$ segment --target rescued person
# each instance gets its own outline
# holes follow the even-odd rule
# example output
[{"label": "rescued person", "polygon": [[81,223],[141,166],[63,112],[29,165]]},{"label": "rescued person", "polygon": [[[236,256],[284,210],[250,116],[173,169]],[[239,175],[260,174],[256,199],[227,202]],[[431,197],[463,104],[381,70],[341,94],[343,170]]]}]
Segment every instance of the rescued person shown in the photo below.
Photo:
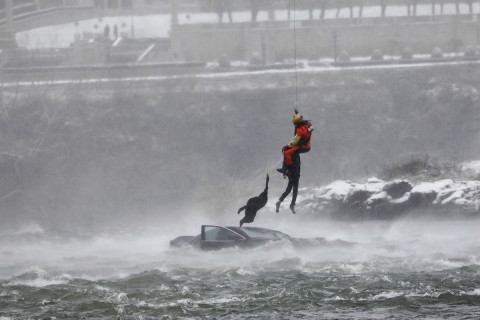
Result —
[{"label": "rescued person", "polygon": [[300,175],[300,169],[301,165],[300,156],[298,153],[294,153],[292,157],[293,162],[289,169],[287,173],[284,177],[288,177],[288,184],[286,189],[279,199],[276,203],[276,211],[278,214],[281,204],[290,193],[293,189],[292,197],[290,205],[290,209],[294,215],[296,213],[295,208],[296,200],[298,192],[299,183]]}]

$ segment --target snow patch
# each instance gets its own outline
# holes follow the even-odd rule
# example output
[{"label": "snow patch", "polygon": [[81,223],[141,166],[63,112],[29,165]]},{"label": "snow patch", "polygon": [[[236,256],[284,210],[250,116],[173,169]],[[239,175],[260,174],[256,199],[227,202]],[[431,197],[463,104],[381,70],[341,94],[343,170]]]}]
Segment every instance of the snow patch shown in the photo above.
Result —
[{"label": "snow patch", "polygon": [[374,194],[365,202],[369,205],[380,200],[390,201],[391,199],[390,195],[389,197],[387,193],[388,192],[383,191]]},{"label": "snow patch", "polygon": [[386,183],[386,182],[377,178],[373,177],[367,180],[367,184],[365,186],[366,190],[370,192],[378,192],[382,190],[385,187]]},{"label": "snow patch", "polygon": [[345,181],[335,181],[324,188],[323,193],[321,196],[322,198],[331,199],[343,200],[350,192],[354,186],[354,185]]},{"label": "snow patch", "polygon": [[[407,180],[396,180],[388,182],[375,178],[370,178],[364,184],[341,180],[335,181],[324,187],[318,188],[306,188],[303,192],[304,196],[301,206],[312,211],[334,210],[332,213],[354,212],[358,209],[368,213],[368,210],[375,210],[376,206],[383,206],[386,202],[395,214],[415,209],[419,206],[455,206],[469,214],[480,210],[480,181],[455,181],[451,179],[445,179],[431,182],[421,182],[415,186]],[[389,211],[384,213],[388,215]]]},{"label": "snow patch", "polygon": [[395,204],[399,204],[406,203],[409,199],[411,194],[412,193],[409,192],[405,193],[402,197],[397,199],[392,200],[390,201]]},{"label": "snow patch", "polygon": [[443,189],[453,184],[453,181],[449,179],[444,179],[446,180],[442,180],[434,182],[425,182],[421,183],[418,185],[413,187],[411,193],[422,193],[426,194],[433,193],[438,193]]},{"label": "snow patch", "polygon": [[476,160],[474,161],[464,162],[460,164],[460,167],[462,171],[470,171],[476,174],[479,174],[480,172],[480,160]]}]

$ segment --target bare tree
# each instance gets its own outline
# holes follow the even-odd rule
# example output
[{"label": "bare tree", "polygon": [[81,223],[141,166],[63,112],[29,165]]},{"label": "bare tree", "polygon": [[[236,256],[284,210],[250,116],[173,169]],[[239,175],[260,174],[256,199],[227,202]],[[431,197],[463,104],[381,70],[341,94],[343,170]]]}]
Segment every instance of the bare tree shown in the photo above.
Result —
[{"label": "bare tree", "polygon": [[[203,9],[209,12],[214,12],[217,14],[218,22],[221,23],[223,22],[224,7],[224,1],[222,0],[202,0],[201,5],[202,9]],[[231,12],[229,16],[231,22]]]},{"label": "bare tree", "polygon": [[444,8],[445,0],[441,0],[440,9],[440,14],[443,15],[444,13]]},{"label": "bare tree", "polygon": [[[431,4],[432,8],[431,13],[432,11],[432,15],[436,15],[437,14],[436,7],[438,3],[440,6],[440,15],[443,15],[444,13],[444,7],[446,0],[431,0]],[[459,8],[456,5],[457,9]]]},{"label": "bare tree", "polygon": [[320,8],[320,19],[324,20],[323,19],[325,18],[325,14],[328,6],[328,0],[320,0],[319,6]]},{"label": "bare tree", "polygon": [[256,23],[259,10],[259,5],[258,1],[254,0],[250,0],[251,17],[251,21]]},{"label": "bare tree", "polygon": [[363,16],[364,3],[363,0],[358,0],[359,10],[359,17],[362,18]]},{"label": "bare tree", "polygon": [[228,16],[230,24],[232,22],[233,22],[232,14],[233,6],[233,0],[219,0],[219,11],[223,19],[223,13],[226,12]]},{"label": "bare tree", "polygon": [[336,18],[339,18],[340,11],[345,7],[348,7],[350,11],[350,18],[353,18],[353,0],[338,0],[337,3],[337,7]]},{"label": "bare tree", "polygon": [[418,0],[407,0],[408,17],[409,16],[416,16],[417,12],[417,10]]},{"label": "bare tree", "polygon": [[287,13],[288,19],[290,22],[291,18],[291,10],[292,10],[295,3],[294,1],[296,0],[288,0],[286,4],[287,6]]},{"label": "bare tree", "polygon": [[473,0],[466,0],[467,3],[469,8],[469,13],[472,14],[473,14]]},{"label": "bare tree", "polygon": [[289,18],[290,20],[290,9],[291,11],[294,7],[297,9],[303,9],[301,10],[307,9],[309,13],[309,19],[313,21],[314,11],[315,9],[319,8],[322,10],[321,5],[322,7],[322,2],[325,2],[325,0],[289,0],[287,5],[287,9]]},{"label": "bare tree", "polygon": [[348,6],[350,13],[350,18],[353,18],[353,0],[347,0],[346,3],[347,7]]},{"label": "bare tree", "polygon": [[386,13],[387,4],[387,0],[380,0],[381,13],[381,17],[385,17]]},{"label": "bare tree", "polygon": [[310,20],[313,20],[313,12],[315,8],[315,1],[307,1],[308,5],[309,17]]},{"label": "bare tree", "polygon": [[[256,23],[259,11],[263,8],[266,8],[268,5],[268,0],[250,0],[251,17],[251,21]],[[288,0],[290,1],[292,0]]]}]

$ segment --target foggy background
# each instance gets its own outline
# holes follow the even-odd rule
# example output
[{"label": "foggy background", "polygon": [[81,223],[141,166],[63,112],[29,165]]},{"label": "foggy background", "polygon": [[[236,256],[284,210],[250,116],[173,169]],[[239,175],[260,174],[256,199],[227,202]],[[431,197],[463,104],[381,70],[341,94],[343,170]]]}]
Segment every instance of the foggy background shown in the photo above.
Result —
[{"label": "foggy background", "polygon": [[[479,150],[478,110],[479,102],[478,65],[464,60],[464,56],[474,58],[478,41],[477,4],[468,2],[434,2],[376,1],[330,2],[325,8],[322,1],[285,1],[231,2],[230,7],[223,1],[149,1],[145,2],[117,1],[54,2],[9,0],[1,4],[4,44],[14,46],[2,51],[0,127],[0,211],[5,229],[30,221],[48,229],[88,229],[163,221],[202,212],[216,218],[225,217],[237,221],[236,210],[245,200],[261,191],[266,173],[271,174],[270,199],[276,199],[286,184],[276,170],[282,159],[281,149],[293,136],[291,118],[296,102],[304,118],[311,120],[315,128],[310,152],[302,156],[302,175],[300,186],[322,186],[338,179],[362,179],[383,174],[388,168],[413,159],[427,159],[432,162],[448,161],[453,165],[477,158]],[[118,35],[105,29],[119,27]],[[405,58],[406,48],[414,55]]]},{"label": "foggy background", "polygon": [[[87,85],[15,87],[3,89],[0,125],[2,154],[0,191],[4,198],[0,203],[5,227],[14,222],[33,220],[49,228],[70,227],[98,227],[115,224],[136,217],[136,224],[154,217],[170,220],[178,210],[191,214],[201,209],[215,216],[232,215],[245,200],[262,191],[266,172],[272,176],[270,198],[275,200],[284,186],[280,175],[274,172],[282,160],[281,148],[293,137],[294,72],[276,74],[229,75],[210,78],[185,78],[155,82],[133,88],[108,85],[97,86]],[[305,118],[311,120],[315,126],[311,151],[302,156],[301,186],[320,186],[338,179],[360,179],[378,175],[384,167],[415,158],[459,162],[474,159],[479,150],[478,127],[478,71],[467,66],[427,66],[418,68],[324,72],[300,72],[299,77],[299,107]],[[272,82],[278,84],[278,88],[269,88]]]},{"label": "foggy background", "polygon": [[[480,220],[478,216],[480,193],[480,69],[479,1],[347,0],[0,0],[0,320],[27,319],[133,319],[230,318],[234,319],[319,318],[349,319],[443,317],[462,320],[480,314]],[[248,251],[237,247],[210,252],[191,248],[170,248],[169,242],[180,235],[199,235],[202,225],[236,226],[242,217],[236,210],[264,190],[266,173],[270,175],[269,201],[249,226],[275,229],[303,240],[304,248],[289,240],[273,241]],[[283,157],[281,150],[295,134],[291,121],[295,106],[314,127],[311,152],[301,155],[302,163],[297,215],[288,210],[289,196],[277,214],[274,204],[289,183],[277,172]]]}]

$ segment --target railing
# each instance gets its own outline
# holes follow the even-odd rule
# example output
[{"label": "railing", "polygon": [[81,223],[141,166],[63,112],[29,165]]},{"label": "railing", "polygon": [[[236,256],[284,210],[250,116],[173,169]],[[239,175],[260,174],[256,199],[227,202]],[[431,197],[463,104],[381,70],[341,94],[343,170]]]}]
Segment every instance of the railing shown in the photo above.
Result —
[{"label": "railing", "polygon": [[14,17],[20,15],[27,13],[33,12],[37,10],[36,4],[35,3],[32,3],[28,4],[24,4],[19,6],[13,7],[12,12],[13,10],[13,15]]},{"label": "railing", "polygon": [[40,16],[55,12],[67,11],[69,12],[81,10],[90,9],[93,7],[89,6],[77,6],[75,7],[52,7],[50,8],[37,11],[31,12],[16,16],[12,19],[15,21],[19,21],[27,19],[33,17]]},{"label": "railing", "polygon": [[[338,19],[316,20],[305,20],[297,21],[296,27],[306,28],[327,27],[346,27],[359,25],[368,26],[414,24],[435,24],[452,23],[456,22],[461,23],[478,23],[480,20],[476,15],[464,14],[460,15],[428,16],[379,17],[359,18]],[[175,29],[177,32],[185,31],[190,32],[193,27],[196,31],[219,30],[217,29],[228,30],[236,30],[241,26],[248,26],[249,29],[288,29],[293,28],[293,22],[289,21],[260,21],[258,22],[238,22],[218,24],[210,23],[199,23],[194,25],[188,24],[177,25]]]},{"label": "railing", "polygon": [[[79,8],[91,8],[92,12],[98,10],[103,15],[111,15],[118,14],[118,10],[135,14],[170,13],[170,5],[171,1],[178,1],[178,12],[213,11],[214,7],[209,8],[204,6],[205,0],[114,0],[110,4],[110,0],[63,0],[26,0],[19,2],[14,1],[12,11],[12,22],[16,22],[51,13],[55,10],[75,10]],[[353,18],[331,19],[326,20],[328,24],[392,24],[409,19],[408,23],[424,23],[432,21],[437,21],[443,17],[442,15],[428,15],[422,16],[383,17],[363,18],[357,17]],[[380,0],[352,0],[353,6],[357,7],[362,3],[364,7],[379,7],[382,1]],[[250,1],[240,0],[229,0],[233,2],[232,10],[250,10]],[[273,6],[275,10],[287,10],[289,1],[287,0],[272,0]],[[330,0],[327,10],[336,10],[339,6],[344,7],[349,1]],[[304,3],[313,3],[312,8],[318,10],[320,1],[312,0],[308,0],[312,2],[300,2],[297,6],[297,10],[306,10],[308,6]],[[7,21],[6,7],[0,7],[0,28],[5,26]],[[322,24],[324,20],[318,19],[313,20],[304,20],[300,23],[305,26]],[[390,0],[387,7],[394,5],[405,5],[412,0]],[[476,12],[475,15],[461,14],[463,20],[469,20],[468,16],[478,16]],[[455,3],[455,0],[446,0],[444,4],[450,4]],[[264,1],[263,4],[259,9],[263,11],[267,9]],[[425,2],[419,2],[422,7],[429,4]],[[436,5],[438,10],[440,3]]]}]

